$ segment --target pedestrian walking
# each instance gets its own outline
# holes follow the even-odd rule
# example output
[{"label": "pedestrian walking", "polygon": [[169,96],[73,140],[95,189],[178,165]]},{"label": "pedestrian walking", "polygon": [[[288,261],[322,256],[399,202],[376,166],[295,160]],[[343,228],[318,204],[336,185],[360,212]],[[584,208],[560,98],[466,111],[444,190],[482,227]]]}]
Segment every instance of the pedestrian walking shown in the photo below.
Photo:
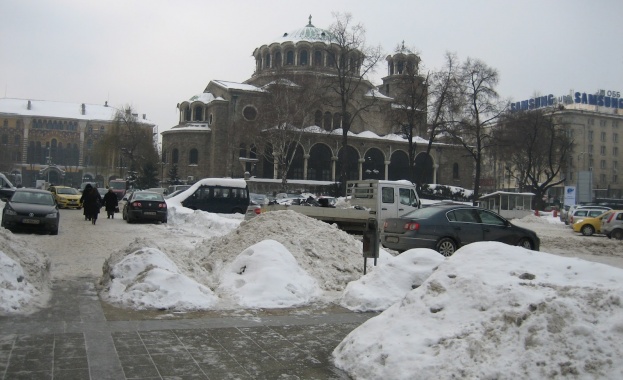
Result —
[{"label": "pedestrian walking", "polygon": [[114,193],[112,188],[109,188],[103,199],[104,206],[107,213],[107,219],[114,219],[114,214],[118,208],[118,202],[117,195]]},{"label": "pedestrian walking", "polygon": [[91,220],[93,225],[95,225],[102,203],[102,199],[97,189],[89,184],[86,184],[85,188],[81,197],[81,201],[83,205],[84,210],[85,220]]}]

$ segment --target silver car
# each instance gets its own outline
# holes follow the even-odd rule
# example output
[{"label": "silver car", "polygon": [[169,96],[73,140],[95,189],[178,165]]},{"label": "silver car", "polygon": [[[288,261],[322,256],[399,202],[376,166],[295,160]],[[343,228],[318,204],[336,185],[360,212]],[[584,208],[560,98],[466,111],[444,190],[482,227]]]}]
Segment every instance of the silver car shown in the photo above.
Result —
[{"label": "silver car", "polygon": [[623,210],[617,210],[605,216],[601,221],[601,232],[609,238],[613,238],[619,240],[623,240]]}]

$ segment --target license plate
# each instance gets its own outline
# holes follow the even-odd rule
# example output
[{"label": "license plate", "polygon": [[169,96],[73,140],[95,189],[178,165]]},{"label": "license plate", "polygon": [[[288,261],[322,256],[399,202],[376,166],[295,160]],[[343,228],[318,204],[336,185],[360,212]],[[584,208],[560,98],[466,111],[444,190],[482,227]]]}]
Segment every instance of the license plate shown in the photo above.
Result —
[{"label": "license plate", "polygon": [[386,238],[386,242],[391,243],[398,243],[399,239],[398,237],[389,236],[387,237]]},{"label": "license plate", "polygon": [[144,212],[144,215],[153,216],[154,216],[158,213],[154,212]]},{"label": "license plate", "polygon": [[26,224],[39,224],[40,222],[39,220],[35,219],[23,219],[22,222]]}]

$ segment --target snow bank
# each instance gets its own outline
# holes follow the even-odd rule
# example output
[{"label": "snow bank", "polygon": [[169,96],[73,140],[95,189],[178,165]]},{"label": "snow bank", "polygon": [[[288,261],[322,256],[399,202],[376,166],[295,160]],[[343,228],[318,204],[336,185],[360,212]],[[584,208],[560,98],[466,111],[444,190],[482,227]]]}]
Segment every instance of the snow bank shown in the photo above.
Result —
[{"label": "snow bank", "polygon": [[220,280],[219,275],[223,268],[247,248],[264,240],[273,240],[279,242],[294,256],[299,266],[317,280],[323,290],[331,290],[342,291],[348,282],[358,279],[363,273],[362,243],[350,235],[334,226],[289,210],[287,211],[276,211],[264,213],[248,221],[242,222],[238,228],[225,235],[207,240],[197,246],[194,259],[211,274],[207,284],[214,289]]},{"label": "snow bank", "polygon": [[237,300],[238,304],[244,307],[281,308],[307,304],[322,293],[315,279],[299,266],[296,260],[284,246],[273,240],[265,240],[246,249],[231,262],[227,266],[223,272],[218,292],[232,295]]},{"label": "snow bank", "polygon": [[4,228],[0,228],[0,315],[17,314],[29,314],[46,305],[50,298],[51,293],[50,270],[50,261],[46,255],[27,248],[23,240]]},{"label": "snow bank", "polygon": [[623,353],[623,270],[610,266],[531,251],[498,243],[487,242],[470,244],[442,263],[420,287],[412,291],[401,301],[353,331],[333,352],[334,363],[357,379],[470,378],[490,379],[539,378],[544,379],[566,377],[581,379],[608,378],[623,378],[623,363],[619,360]]},{"label": "snow bank", "polygon": [[411,249],[395,257],[390,258],[376,269],[357,280],[350,282],[343,293],[339,303],[343,306],[354,311],[382,311],[399,301],[413,289],[419,287],[445,258],[436,251],[429,249]]}]

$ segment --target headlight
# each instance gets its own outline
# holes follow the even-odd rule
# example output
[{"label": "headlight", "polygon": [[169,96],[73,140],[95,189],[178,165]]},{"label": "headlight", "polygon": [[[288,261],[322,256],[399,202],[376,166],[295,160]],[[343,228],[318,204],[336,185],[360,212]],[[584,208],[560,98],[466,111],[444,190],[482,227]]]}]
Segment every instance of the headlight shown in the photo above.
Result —
[{"label": "headlight", "polygon": [[56,213],[51,213],[46,215],[45,218],[55,218],[57,217],[57,213],[55,212]]},{"label": "headlight", "polygon": [[17,214],[14,210],[10,209],[5,209],[5,214],[8,215],[17,215]]}]

